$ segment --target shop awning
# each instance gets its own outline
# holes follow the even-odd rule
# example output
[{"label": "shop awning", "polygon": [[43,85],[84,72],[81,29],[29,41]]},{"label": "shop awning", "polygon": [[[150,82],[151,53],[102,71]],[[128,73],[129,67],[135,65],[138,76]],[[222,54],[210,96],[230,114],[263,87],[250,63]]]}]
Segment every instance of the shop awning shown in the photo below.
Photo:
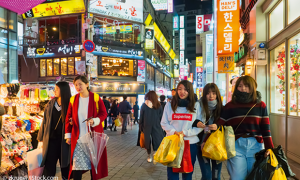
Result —
[{"label": "shop awning", "polygon": [[20,14],[22,14],[28,11],[34,7],[46,1],[47,0],[0,0],[0,6],[7,9],[17,13]]}]

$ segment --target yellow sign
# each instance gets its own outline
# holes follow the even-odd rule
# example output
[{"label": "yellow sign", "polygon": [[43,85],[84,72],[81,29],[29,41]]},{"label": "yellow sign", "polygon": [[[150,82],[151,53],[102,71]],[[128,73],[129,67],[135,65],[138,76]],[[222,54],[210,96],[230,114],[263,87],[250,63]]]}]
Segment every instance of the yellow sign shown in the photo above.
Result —
[{"label": "yellow sign", "polygon": [[145,21],[145,25],[148,26],[149,26],[152,20],[152,16],[149,14],[151,13],[149,13],[146,20]]},{"label": "yellow sign", "polygon": [[159,28],[155,22],[154,23],[154,35],[155,37],[165,50],[167,52],[169,52],[170,48],[170,45],[164,36]]},{"label": "yellow sign", "polygon": [[128,32],[132,32],[132,25],[121,25],[120,28],[120,32],[123,33]]},{"label": "yellow sign", "polygon": [[29,18],[35,18],[39,17],[52,16],[70,14],[79,13],[83,13],[85,12],[85,8],[84,1],[82,0],[67,0],[65,1],[47,2],[40,4],[23,14],[23,17],[24,19]]},{"label": "yellow sign", "polygon": [[218,55],[218,73],[233,73],[234,71],[235,64],[234,63],[234,54],[231,54],[227,55]]},{"label": "yellow sign", "polygon": [[176,55],[174,51],[172,50],[174,49],[171,49],[169,55],[172,59],[174,59]]},{"label": "yellow sign", "polygon": [[202,67],[203,65],[203,57],[196,57],[196,67]]}]

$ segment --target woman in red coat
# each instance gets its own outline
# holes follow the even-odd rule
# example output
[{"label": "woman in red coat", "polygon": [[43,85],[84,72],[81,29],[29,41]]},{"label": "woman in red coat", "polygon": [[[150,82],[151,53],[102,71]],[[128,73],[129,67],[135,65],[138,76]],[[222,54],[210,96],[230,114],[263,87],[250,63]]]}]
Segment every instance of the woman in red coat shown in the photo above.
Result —
[{"label": "woman in red coat", "polygon": [[[70,167],[69,180],[72,174],[75,180],[82,180],[82,173],[89,170],[91,171],[92,180],[100,179],[108,176],[107,152],[105,147],[105,149],[99,162],[98,161],[97,174],[93,165],[90,161],[90,157],[86,156],[84,152],[80,146],[77,142],[79,138],[89,132],[88,127],[90,124],[91,130],[99,133],[103,133],[102,121],[103,122],[107,116],[106,109],[103,102],[98,94],[94,94],[88,90],[88,86],[89,82],[85,76],[77,76],[74,80],[75,89],[79,93],[71,98],[66,118],[70,120],[66,121],[65,130],[65,138],[67,143],[71,145]],[[88,122],[82,123],[85,119],[93,117]]]}]

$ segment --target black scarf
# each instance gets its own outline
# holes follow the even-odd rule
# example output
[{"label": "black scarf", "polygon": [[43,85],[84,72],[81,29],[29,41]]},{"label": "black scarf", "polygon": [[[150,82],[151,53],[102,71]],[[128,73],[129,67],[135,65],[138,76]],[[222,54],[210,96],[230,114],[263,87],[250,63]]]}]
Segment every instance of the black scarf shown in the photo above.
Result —
[{"label": "black scarf", "polygon": [[190,102],[186,99],[179,99],[178,103],[178,107],[187,107],[189,103]]},{"label": "black scarf", "polygon": [[[249,103],[253,102],[252,101],[252,95],[249,94],[251,93],[243,92],[242,92],[238,90],[237,89],[235,93],[234,91],[235,96],[234,97],[236,102],[244,104]],[[257,98],[256,103],[260,103],[261,101],[261,94],[258,90],[256,93],[257,93]]]}]

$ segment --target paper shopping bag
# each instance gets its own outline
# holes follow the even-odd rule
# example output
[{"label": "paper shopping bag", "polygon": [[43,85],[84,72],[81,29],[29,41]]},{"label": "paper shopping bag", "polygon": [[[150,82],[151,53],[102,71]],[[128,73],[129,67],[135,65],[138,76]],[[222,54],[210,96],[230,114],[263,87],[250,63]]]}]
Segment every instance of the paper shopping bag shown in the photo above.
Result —
[{"label": "paper shopping bag", "polygon": [[191,157],[190,147],[189,140],[185,140],[184,143],[184,148],[183,157],[181,163],[181,167],[179,168],[173,168],[173,172],[176,173],[189,173],[193,172],[193,167]]}]

